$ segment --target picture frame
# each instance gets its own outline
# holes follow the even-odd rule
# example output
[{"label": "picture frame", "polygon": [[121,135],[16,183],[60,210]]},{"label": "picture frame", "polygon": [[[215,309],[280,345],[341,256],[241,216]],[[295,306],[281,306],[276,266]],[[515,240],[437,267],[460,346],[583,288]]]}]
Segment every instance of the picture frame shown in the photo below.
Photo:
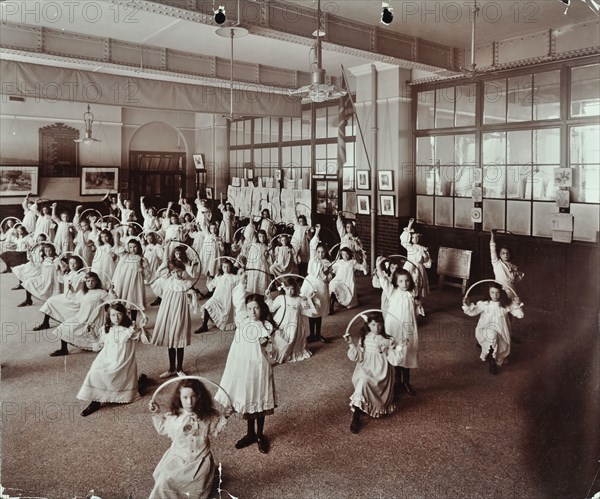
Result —
[{"label": "picture frame", "polygon": [[39,166],[20,166],[4,165],[0,167],[0,197],[23,197],[27,194],[38,195],[39,185]]},{"label": "picture frame", "polygon": [[381,195],[380,197],[381,211],[381,215],[390,216],[395,216],[395,196],[391,195]]},{"label": "picture frame", "polygon": [[366,215],[370,214],[370,196],[368,195],[358,195],[356,196],[357,200],[357,213],[359,214]]},{"label": "picture frame", "polygon": [[213,192],[211,187],[206,187],[205,190],[205,195],[206,199],[208,199],[212,200],[213,198]]},{"label": "picture frame", "polygon": [[572,187],[573,183],[573,168],[554,168],[554,181],[555,187],[560,188]]},{"label": "picture frame", "polygon": [[378,171],[378,187],[380,191],[394,191],[393,178],[393,171],[389,170],[383,171]]},{"label": "picture frame", "polygon": [[81,167],[81,173],[80,196],[93,196],[104,195],[107,190],[114,191],[119,191],[119,167]]},{"label": "picture frame", "polygon": [[370,190],[370,185],[369,170],[356,170],[356,186],[358,190]]},{"label": "picture frame", "polygon": [[196,170],[205,170],[204,160],[202,154],[194,154],[193,157],[194,165]]}]

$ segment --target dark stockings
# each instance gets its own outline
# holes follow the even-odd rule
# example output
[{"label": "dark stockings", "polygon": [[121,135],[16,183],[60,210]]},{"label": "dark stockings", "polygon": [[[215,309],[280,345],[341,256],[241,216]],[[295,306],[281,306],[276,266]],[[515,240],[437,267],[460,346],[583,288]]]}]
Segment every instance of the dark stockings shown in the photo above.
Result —
[{"label": "dark stockings", "polygon": [[183,367],[184,349],[183,347],[181,348],[168,348],[169,366],[169,371],[172,372],[178,371],[183,371]]}]

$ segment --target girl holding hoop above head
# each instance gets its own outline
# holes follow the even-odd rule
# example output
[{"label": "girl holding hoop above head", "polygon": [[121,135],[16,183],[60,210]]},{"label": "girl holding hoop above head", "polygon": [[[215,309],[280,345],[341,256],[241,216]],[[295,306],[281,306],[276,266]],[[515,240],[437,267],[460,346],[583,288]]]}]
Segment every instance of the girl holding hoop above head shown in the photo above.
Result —
[{"label": "girl holding hoop above head", "polygon": [[504,286],[505,291],[511,300],[516,296],[517,290],[516,285],[524,278],[524,273],[520,272],[517,267],[511,261],[511,253],[509,248],[505,246],[500,246],[498,251],[495,239],[496,230],[491,230],[490,251],[491,259],[495,280]]},{"label": "girl holding hoop above head", "polygon": [[186,214],[190,214],[193,218],[193,210],[191,205],[188,201],[187,198],[183,197],[183,189],[179,188],[179,198],[178,203],[181,208],[180,211],[179,217],[182,221]]},{"label": "girl holding hoop above head", "polygon": [[151,282],[156,279],[158,270],[161,267],[164,255],[164,249],[158,234],[153,231],[149,231],[144,236],[145,245],[144,246],[144,256],[147,260],[149,265],[149,274],[148,281]]},{"label": "girl holding hoop above head", "polygon": [[[115,246],[115,243],[113,235],[109,230],[103,229],[98,233],[98,237],[93,240],[95,245],[96,249],[92,266],[92,271],[100,274],[102,280],[112,279],[117,265],[118,255],[118,250]],[[107,282],[103,282],[104,285],[108,284]]]},{"label": "girl holding hoop above head", "polygon": [[222,212],[223,219],[219,227],[219,236],[224,243],[225,255],[231,255],[231,242],[232,244],[235,230],[234,225],[235,215],[235,211],[232,204],[229,202],[223,203],[223,196],[221,192],[221,201],[217,208]]},{"label": "girl holding hoop above head", "polygon": [[[309,330],[309,324],[304,302],[307,298],[300,296],[300,290],[296,279],[292,276],[282,276],[280,281],[283,287],[284,295],[279,295],[272,300],[269,289],[266,293],[266,303],[273,314],[274,321],[277,325],[273,341],[273,359],[279,363],[301,361],[309,358],[313,355],[306,347]],[[313,295],[315,292],[309,287]]]},{"label": "girl holding hoop above head", "polygon": [[40,213],[37,202],[30,200],[31,193],[27,193],[23,201],[22,205],[24,212],[24,216],[22,222],[23,226],[27,229],[27,232],[33,234],[35,231],[36,225],[36,221]]},{"label": "girl holding hoop above head", "polygon": [[40,213],[36,221],[34,237],[42,233],[46,234],[51,238],[51,230],[55,227],[55,223],[52,217],[50,207],[44,204],[41,208]]},{"label": "girl holding hoop above head", "polygon": [[[382,266],[384,271],[384,275],[380,277],[378,273],[376,267],[373,274],[373,287],[378,289],[382,288],[380,280],[384,278],[391,279],[391,277],[400,267],[400,263],[395,257],[394,259],[390,258],[391,259],[384,259],[382,262]],[[381,300],[381,309],[385,314],[388,310],[389,306],[389,297],[382,291]]]},{"label": "girl holding hoop above head", "polygon": [[93,234],[90,222],[87,218],[81,218],[81,214],[83,206],[79,204],[76,208],[73,224],[77,231],[74,241],[75,247],[75,253],[83,259],[85,266],[92,266],[94,255],[94,249]]},{"label": "girl holding hoop above head", "polygon": [[201,266],[201,271],[203,275],[214,277],[216,274],[219,267],[218,260],[224,253],[224,245],[218,234],[218,227],[215,222],[211,222],[208,227],[202,228],[204,235],[200,256]]},{"label": "girl holding hoop above head", "polygon": [[[321,335],[322,318],[329,314],[330,298],[329,284],[331,263],[328,259],[327,252],[325,245],[321,243],[319,237],[321,226],[317,224],[314,236],[310,241],[310,259],[308,265],[308,274],[306,278],[306,284],[309,284],[314,290],[314,294],[313,301],[315,305],[315,313],[307,311],[310,333],[307,341],[320,341],[326,343],[327,340]],[[304,282],[301,290],[305,296],[308,291]]]},{"label": "girl holding hoop above head", "polygon": [[306,216],[301,214],[297,218],[297,222],[294,226],[294,231],[292,237],[292,245],[296,250],[299,262],[298,265],[298,272],[301,276],[305,277],[307,273],[308,264],[310,257],[310,227],[308,226]]},{"label": "girl holding hoop above head", "polygon": [[73,234],[75,230],[72,222],[69,222],[69,213],[66,211],[60,212],[60,219],[56,214],[57,203],[53,203],[51,206],[52,210],[52,218],[57,227],[54,242],[61,254],[63,254],[68,251],[72,251],[74,247]]},{"label": "girl holding hoop above head", "polygon": [[350,399],[350,406],[353,414],[350,431],[357,434],[360,430],[360,415],[364,413],[374,418],[378,418],[391,413],[395,410],[394,399],[394,372],[389,363],[398,364],[402,359],[403,347],[397,347],[394,339],[385,332],[383,315],[379,312],[372,311],[359,315],[364,321],[360,331],[360,339],[356,345],[348,333],[344,335],[344,339],[348,344],[348,358],[357,363],[352,378],[354,392]]},{"label": "girl holding hoop above head", "polygon": [[364,264],[366,268],[366,257],[360,239],[355,234],[355,227],[353,222],[348,220],[344,221],[340,212],[336,222],[336,227],[341,240],[340,243],[340,248],[346,247],[351,249],[357,262]]},{"label": "girl holding hoop above head", "polygon": [[130,222],[135,222],[137,219],[134,209],[133,201],[129,199],[123,201],[122,198],[121,193],[117,193],[117,206],[120,211],[121,218],[120,223],[124,226]]},{"label": "girl holding hoop above head", "polygon": [[508,313],[518,318],[523,318],[524,314],[522,309],[523,305],[518,296],[513,294],[512,302],[501,284],[492,282],[487,289],[488,300],[479,301],[475,304],[469,304],[467,298],[468,292],[463,301],[462,311],[467,315],[472,316],[480,315],[476,330],[476,338],[482,350],[480,357],[482,361],[487,361],[489,365],[489,373],[497,374],[497,366],[503,365],[510,353],[511,341]]},{"label": "girl holding hoop above head", "polygon": [[385,331],[394,338],[397,344],[406,346],[406,354],[400,363],[396,364],[395,380],[397,388],[404,387],[408,395],[415,396],[416,392],[410,383],[410,369],[418,367],[418,337],[414,291],[414,284],[411,274],[403,269],[397,270],[388,280],[382,265],[383,257],[378,257],[376,264],[381,286],[389,301],[389,311],[385,318]]},{"label": "girl holding hoop above head", "polygon": [[[273,328],[268,319],[269,312],[262,296],[255,294],[246,294],[244,286],[241,282],[234,290],[233,297],[238,325],[231,345],[223,375],[220,384],[229,395],[235,411],[241,414],[248,424],[247,434],[234,445],[238,450],[257,442],[260,453],[268,453],[269,443],[263,432],[264,430],[265,416],[273,414],[276,404],[274,380],[272,365],[265,350],[273,333]],[[218,392],[214,399],[223,405],[229,402],[224,394]]]},{"label": "girl holding hoop above head", "polygon": [[134,321],[130,320],[125,307],[122,303],[114,303],[109,306],[108,321],[105,327],[104,346],[94,360],[76,398],[92,402],[80,414],[85,417],[100,409],[102,403],[130,403],[138,398],[138,382],[137,365],[135,351],[136,347],[134,342],[141,339],[147,343],[144,329],[146,320],[145,315],[139,329]]},{"label": "girl holding hoop above head", "polygon": [[191,310],[192,304],[197,306],[195,293],[191,288],[193,284],[193,277],[186,272],[186,267],[182,261],[178,260],[169,261],[169,274],[164,280],[162,287],[162,300],[158,312],[152,336],[150,342],[154,345],[168,348],[169,369],[158,376],[162,379],[177,375],[184,376],[183,367],[184,348],[191,344]]},{"label": "girl holding hoop above head", "polygon": [[421,235],[413,230],[414,219],[412,217],[400,237],[401,244],[407,251],[407,260],[404,265],[404,269],[410,272],[415,284],[415,294],[420,303],[417,308],[419,315],[425,316],[422,303],[424,298],[429,294],[429,286],[426,269],[431,268],[432,264],[428,249],[420,244]]},{"label": "girl holding hoop above head", "polygon": [[170,412],[160,415],[158,404],[153,401],[149,404],[154,426],[159,434],[168,436],[172,441],[171,446],[162,457],[153,474],[155,485],[148,499],[178,498],[183,496],[204,499],[210,496],[216,468],[210,448],[210,438],[218,435],[225,427],[227,416],[219,413],[215,407],[209,391],[199,379],[188,378],[179,381],[170,403]]},{"label": "girl holding hoop above head", "polygon": [[272,222],[270,211],[267,209],[263,209],[261,212],[261,217],[259,221],[258,230],[262,230],[265,231],[269,239],[271,239],[275,236],[276,230],[275,224]]},{"label": "girl holding hoop above head", "polygon": [[145,203],[145,196],[140,196],[140,202],[141,212],[144,220],[143,227],[143,231],[156,231],[160,230],[161,226],[160,220],[157,215],[157,210],[153,207],[148,207]]}]

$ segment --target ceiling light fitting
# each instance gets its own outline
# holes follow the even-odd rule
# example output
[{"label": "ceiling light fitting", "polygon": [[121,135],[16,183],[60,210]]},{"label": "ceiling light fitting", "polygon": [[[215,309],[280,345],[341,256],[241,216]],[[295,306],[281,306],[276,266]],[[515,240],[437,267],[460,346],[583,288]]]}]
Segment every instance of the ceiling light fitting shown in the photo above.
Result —
[{"label": "ceiling light fitting", "polygon": [[318,0],[317,7],[317,29],[312,35],[317,37],[314,49],[316,56],[316,66],[311,73],[311,84],[298,89],[289,91],[289,96],[301,96],[309,99],[314,102],[323,102],[330,99],[342,97],[348,92],[334,85],[330,85],[325,82],[325,71],[322,67],[322,58],[321,37],[325,36],[325,32],[321,26],[321,15],[320,0]]},{"label": "ceiling light fitting", "polygon": [[92,126],[94,119],[94,115],[91,113],[89,103],[87,107],[87,112],[84,113],[85,135],[84,139],[74,139],[74,141],[78,143],[91,144],[95,142],[101,142],[101,140],[92,137]]},{"label": "ceiling light fitting", "polygon": [[390,3],[386,1],[382,1],[381,23],[385,25],[387,25],[391,24],[394,18],[393,13],[393,8],[391,8]]},{"label": "ceiling light fitting", "polygon": [[214,10],[214,20],[216,24],[221,25],[225,23],[227,19],[226,16],[225,6],[219,6],[218,9]]}]

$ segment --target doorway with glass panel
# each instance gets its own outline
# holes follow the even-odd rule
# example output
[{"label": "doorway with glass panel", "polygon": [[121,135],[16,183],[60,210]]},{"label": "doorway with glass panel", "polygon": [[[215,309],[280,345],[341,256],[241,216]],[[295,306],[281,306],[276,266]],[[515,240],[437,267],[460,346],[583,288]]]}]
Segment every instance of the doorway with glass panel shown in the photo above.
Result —
[{"label": "doorway with glass panel", "polygon": [[186,153],[164,153],[152,151],[130,151],[130,193],[136,201],[141,195],[147,198],[148,204],[160,209],[167,206],[169,201],[177,202],[179,198],[179,189],[185,189],[186,181],[185,169]]}]

